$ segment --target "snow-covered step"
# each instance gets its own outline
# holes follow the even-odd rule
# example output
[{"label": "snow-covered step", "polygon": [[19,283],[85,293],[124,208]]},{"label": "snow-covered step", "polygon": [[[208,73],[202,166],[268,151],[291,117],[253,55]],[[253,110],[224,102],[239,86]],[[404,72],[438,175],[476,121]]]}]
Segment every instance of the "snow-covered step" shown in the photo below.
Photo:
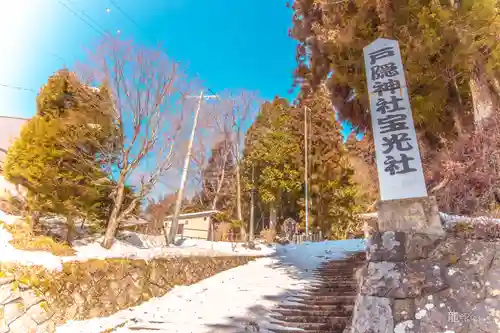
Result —
[{"label": "snow-covered step", "polygon": [[350,322],[356,296],[356,282],[355,273],[357,268],[361,266],[364,261],[364,255],[357,254],[352,260],[330,261],[312,272],[314,279],[304,290],[295,293],[269,315],[275,321],[271,322],[284,328],[270,329],[273,333],[289,333],[293,332],[312,333],[343,333],[345,328]]}]

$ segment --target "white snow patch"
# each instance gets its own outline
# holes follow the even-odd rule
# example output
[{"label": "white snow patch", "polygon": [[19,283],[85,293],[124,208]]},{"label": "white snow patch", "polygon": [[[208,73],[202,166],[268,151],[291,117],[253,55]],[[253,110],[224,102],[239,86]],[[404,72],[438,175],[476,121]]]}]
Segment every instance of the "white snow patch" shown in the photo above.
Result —
[{"label": "white snow patch", "polygon": [[[348,251],[362,251],[364,247],[364,240],[348,240],[331,242],[327,241],[314,243],[308,242],[298,245],[289,245],[285,246],[277,245],[268,246],[260,243],[256,243],[256,249],[245,248],[243,243],[219,242],[185,239],[180,245],[164,246],[165,242],[163,235],[159,236],[153,236],[130,232],[122,232],[122,239],[116,239],[110,249],[106,249],[101,246],[102,238],[90,239],[75,241],[72,245],[77,254],[73,256],[56,256],[51,253],[43,251],[27,251],[15,249],[9,242],[12,238],[11,234],[0,225],[0,262],[16,262],[23,265],[39,265],[51,270],[61,270],[63,262],[76,261],[84,261],[90,259],[121,258],[129,258],[149,260],[156,258],[172,256],[265,256],[278,254],[286,264],[295,265],[303,270],[311,269],[324,260],[341,258]],[[21,217],[6,214],[0,210],[0,220],[3,213],[6,220],[12,223]],[[57,224],[56,218],[53,222]]]},{"label": "white snow patch", "polygon": [[20,216],[8,214],[0,210],[0,221],[10,225],[15,223],[21,218]]},{"label": "white snow patch", "polygon": [[341,259],[352,252],[359,252],[365,250],[365,243],[363,239],[351,239],[349,240],[313,242],[306,242],[298,245],[292,244],[284,246],[277,246],[276,250],[278,255],[284,264],[293,265],[304,271],[310,271],[315,268],[322,262],[326,260]]},{"label": "white snow patch", "polygon": [[445,224],[445,226],[452,226],[453,224],[460,223],[476,223],[483,224],[500,223],[500,219],[485,216],[473,217],[454,215],[450,215],[445,213],[439,212],[440,216],[442,220]]},{"label": "white snow patch", "polygon": [[430,311],[431,310],[434,308],[434,304],[430,303],[429,303],[425,305],[425,308]]},{"label": "white snow patch", "polygon": [[409,320],[401,322],[394,327],[394,333],[405,333],[407,332],[414,327],[413,321]]},{"label": "white snow patch", "polygon": [[17,186],[7,181],[3,175],[0,175],[0,197],[4,198],[6,199],[10,197],[19,198],[23,198],[26,194],[26,190],[20,186]]},{"label": "white snow patch", "polygon": [[426,316],[427,312],[427,310],[423,309],[419,311],[418,311],[415,316],[415,318],[419,320],[420,319],[421,319]]},{"label": "white snow patch", "polygon": [[[100,238],[89,241],[77,241],[72,244],[77,255],[71,256],[57,256],[45,251],[28,251],[16,249],[9,243],[12,239],[12,235],[0,224],[0,262],[14,262],[24,265],[39,265],[51,270],[61,270],[63,262],[78,261],[85,261],[89,259],[122,258],[129,258],[149,260],[156,258],[172,256],[240,256],[244,255],[255,256],[266,256],[276,253],[276,246],[267,246],[263,244],[257,244],[257,249],[253,250],[244,248],[242,243],[218,242],[212,242],[200,240],[185,240],[181,245],[166,247],[162,247],[154,246],[159,242],[158,237],[164,236],[150,236],[135,234],[135,238],[143,240],[141,248],[128,241],[122,240],[116,240],[110,249],[104,249],[100,244],[102,239]],[[12,216],[0,211],[0,221],[2,216],[11,223],[20,218]]]},{"label": "white snow patch", "polygon": [[259,256],[264,256],[273,254],[276,250],[276,246],[267,246],[263,244],[257,244],[257,249],[254,250],[243,247],[243,243],[215,242],[200,240],[193,240],[187,239],[180,245],[164,246],[159,238],[163,238],[163,236],[147,236],[129,232],[129,236],[133,234],[139,239],[143,240],[141,248],[124,240],[115,240],[111,249],[107,250],[100,245],[102,239],[100,238],[88,244],[81,242],[75,242],[73,246],[79,258],[103,258],[122,257],[144,259],[149,260],[155,258],[175,255],[186,256],[206,256],[227,255],[244,256],[242,255]]},{"label": "white snow patch", "polygon": [[9,242],[12,238],[12,235],[0,224],[0,262],[13,262],[28,266],[35,265],[41,265],[50,270],[58,270],[62,269],[62,264],[61,259],[48,252],[42,251],[29,251],[19,250],[13,247]]},{"label": "white snow patch", "polygon": [[357,249],[363,249],[363,240],[345,240],[282,246],[277,246],[277,256],[260,259],[215,275],[191,286],[178,286],[161,298],[154,298],[138,306],[120,311],[108,317],[95,318],[83,321],[70,321],[57,328],[57,333],[99,333],[106,329],[113,328],[125,323],[123,327],[115,329],[115,333],[134,333],[139,326],[145,331],[155,330],[163,332],[180,333],[192,332],[201,333],[219,331],[246,331],[245,327],[252,323],[258,324],[260,332],[264,333],[276,326],[269,323],[269,309],[280,304],[294,304],[294,298],[290,296],[305,289],[312,281],[303,270],[314,268],[324,260],[344,258],[350,252]]}]

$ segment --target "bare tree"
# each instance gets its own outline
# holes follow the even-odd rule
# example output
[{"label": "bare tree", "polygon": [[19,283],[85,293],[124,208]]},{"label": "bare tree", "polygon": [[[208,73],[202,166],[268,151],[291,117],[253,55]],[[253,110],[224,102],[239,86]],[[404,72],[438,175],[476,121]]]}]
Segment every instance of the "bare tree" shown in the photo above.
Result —
[{"label": "bare tree", "polygon": [[[107,163],[116,181],[111,195],[113,203],[102,247],[111,248],[119,224],[132,213],[139,203],[151,193],[157,184],[173,166],[177,149],[176,143],[180,139],[186,105],[184,97],[190,90],[190,82],[182,66],[178,63],[170,60],[160,48],[146,48],[133,43],[112,39],[105,39],[90,56],[91,62],[86,67],[90,74],[89,81],[103,84],[108,89],[112,99],[117,132],[116,145],[112,151],[105,151],[101,153],[103,161]],[[124,206],[125,185],[132,183],[136,188],[134,199]]]},{"label": "bare tree", "polygon": [[212,169],[209,174],[205,173],[203,174],[204,190],[208,190],[206,184],[208,183],[212,184],[211,201],[211,209],[216,210],[219,199],[222,192],[228,193],[228,189],[223,189],[224,184],[228,175],[227,172],[227,168],[230,163],[230,157],[232,153],[231,130],[231,118],[227,108],[224,107],[224,102],[219,101],[218,105],[212,108],[211,112],[207,112],[209,119],[207,122],[210,126],[213,139],[212,142],[212,146],[219,151],[216,156],[210,156]]},{"label": "bare tree", "polygon": [[228,116],[231,132],[230,140],[231,144],[231,152],[235,160],[236,193],[237,219],[243,222],[242,203],[242,192],[241,169],[242,155],[246,130],[254,119],[259,109],[258,99],[255,93],[243,91],[236,93],[230,93],[226,100],[229,103]]},{"label": "bare tree", "polygon": [[[243,221],[242,202],[241,165],[243,144],[246,130],[253,120],[258,110],[258,100],[255,94],[250,92],[242,91],[237,93],[227,92],[221,94],[221,98],[216,105],[205,113],[209,119],[205,119],[205,129],[210,129],[212,146],[218,145],[223,151],[217,156],[218,160],[212,162],[216,166],[216,170],[212,170],[211,174],[203,174],[204,182],[208,181],[214,185],[212,189],[211,197],[212,201],[211,208],[216,210],[218,201],[222,193],[225,192],[223,188],[227,175],[227,168],[229,164],[234,166],[233,174],[235,178],[236,192],[236,216],[238,220]],[[230,159],[235,162],[230,164]]]}]

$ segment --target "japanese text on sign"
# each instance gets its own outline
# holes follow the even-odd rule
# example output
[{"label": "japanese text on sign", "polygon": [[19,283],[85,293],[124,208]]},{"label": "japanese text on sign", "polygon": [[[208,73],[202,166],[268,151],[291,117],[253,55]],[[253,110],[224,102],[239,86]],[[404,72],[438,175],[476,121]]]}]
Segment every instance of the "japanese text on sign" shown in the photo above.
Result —
[{"label": "japanese text on sign", "polygon": [[381,200],[387,200],[427,196],[420,155],[412,116],[398,43],[392,40],[384,39],[379,39],[365,48],[364,53],[373,130],[375,142],[381,194]]}]

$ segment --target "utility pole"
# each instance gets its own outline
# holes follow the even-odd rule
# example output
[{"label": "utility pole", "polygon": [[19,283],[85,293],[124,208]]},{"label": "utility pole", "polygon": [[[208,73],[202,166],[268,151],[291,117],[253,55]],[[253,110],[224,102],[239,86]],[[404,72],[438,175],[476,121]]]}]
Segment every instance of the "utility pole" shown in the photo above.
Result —
[{"label": "utility pole", "polygon": [[[212,95],[204,96],[203,91],[201,91],[199,97],[198,104],[194,116],[193,125],[188,145],[182,173],[180,187],[177,194],[175,209],[173,214],[169,233],[167,234],[165,230],[165,238],[167,246],[170,244],[174,243],[177,232],[178,225],[178,221],[182,204],[183,195],[188,173],[190,163],[192,155],[192,149],[195,137],[199,115],[203,99],[216,98],[218,97],[216,95]],[[187,96],[188,98],[194,96]]]},{"label": "utility pole", "polygon": [[254,195],[255,191],[254,178],[254,166],[252,163],[252,182],[251,199],[250,218],[249,236],[249,240],[252,244],[253,243],[254,237]]},{"label": "utility pole", "polygon": [[308,238],[309,234],[309,215],[308,182],[308,144],[307,121],[307,111],[308,109],[306,105],[304,108],[304,134],[305,156],[305,169],[304,173],[305,185],[305,216],[306,234],[306,238]]}]

